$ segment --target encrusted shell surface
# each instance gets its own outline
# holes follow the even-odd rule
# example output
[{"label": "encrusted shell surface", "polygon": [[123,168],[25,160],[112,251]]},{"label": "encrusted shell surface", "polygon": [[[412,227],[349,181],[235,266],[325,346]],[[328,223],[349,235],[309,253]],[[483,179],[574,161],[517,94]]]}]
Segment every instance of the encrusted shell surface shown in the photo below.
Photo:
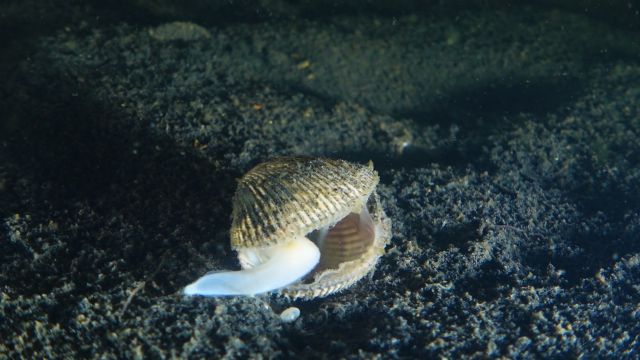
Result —
[{"label": "encrusted shell surface", "polygon": [[[315,270],[302,280],[279,291],[287,296],[308,298],[327,295],[353,284],[373,269],[378,259],[384,252],[384,248],[389,239],[390,224],[381,207],[375,190],[379,177],[372,164],[362,165],[334,159],[305,157],[283,157],[257,165],[240,179],[233,203],[233,216],[230,234],[232,247],[239,252],[240,261],[243,268],[253,267],[252,261],[242,258],[242,249],[264,248],[284,243],[297,236],[306,236],[319,229],[328,229],[327,241],[320,246],[321,260]],[[361,213],[365,215],[362,225],[359,217]]]}]

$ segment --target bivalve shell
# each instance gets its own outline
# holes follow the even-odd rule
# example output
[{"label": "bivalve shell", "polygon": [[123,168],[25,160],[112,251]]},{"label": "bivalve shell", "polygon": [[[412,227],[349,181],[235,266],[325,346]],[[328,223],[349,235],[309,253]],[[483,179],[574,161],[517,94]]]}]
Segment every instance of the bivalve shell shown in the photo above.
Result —
[{"label": "bivalve shell", "polygon": [[[231,237],[231,245],[237,252],[243,271],[210,274],[206,284],[202,278],[185,289],[185,293],[196,295],[222,295],[251,294],[276,290],[285,295],[296,298],[311,298],[330,294],[350,286],[372,270],[390,238],[390,223],[383,211],[375,191],[379,178],[371,163],[363,165],[335,159],[304,157],[283,157],[259,164],[241,178],[233,202]],[[213,292],[197,291],[196,284],[202,280],[200,286],[212,286]],[[255,281],[262,282],[259,286],[254,284],[249,276],[255,276]],[[272,286],[262,284],[275,279]],[[229,289],[225,292],[219,288],[221,284]],[[277,279],[281,274],[288,279]]]}]

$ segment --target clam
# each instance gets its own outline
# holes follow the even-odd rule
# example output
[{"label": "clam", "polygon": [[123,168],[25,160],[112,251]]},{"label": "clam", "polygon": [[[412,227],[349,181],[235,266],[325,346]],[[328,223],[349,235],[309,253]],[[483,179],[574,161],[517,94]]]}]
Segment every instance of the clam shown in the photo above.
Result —
[{"label": "clam", "polygon": [[242,270],[210,272],[186,287],[183,292],[188,295],[214,296],[253,295],[277,291],[292,298],[312,298],[327,295],[349,287],[373,270],[390,237],[390,222],[384,213],[375,190],[379,178],[371,163],[363,165],[335,159],[304,157],[283,157],[259,164],[240,179],[233,201],[231,236],[231,246],[237,253]]}]

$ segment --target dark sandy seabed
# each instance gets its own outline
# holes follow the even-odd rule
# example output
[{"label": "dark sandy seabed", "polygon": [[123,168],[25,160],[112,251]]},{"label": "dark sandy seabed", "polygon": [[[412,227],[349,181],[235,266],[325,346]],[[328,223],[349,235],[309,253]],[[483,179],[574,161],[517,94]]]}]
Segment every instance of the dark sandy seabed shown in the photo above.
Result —
[{"label": "dark sandy seabed", "polygon": [[[376,1],[291,3],[287,1],[137,1],[126,2],[10,1],[0,5],[1,54],[0,149],[0,358],[242,358],[246,357],[359,358],[638,358],[640,343],[640,9],[631,2],[540,1],[518,6],[489,1],[448,2]],[[372,159],[381,176],[379,191],[394,228],[391,243],[373,275],[339,294],[310,301],[294,301],[273,295],[250,298],[184,298],[179,289],[208,270],[239,267],[229,244],[230,206],[237,178],[260,161],[288,154],[322,155],[364,162]],[[277,314],[292,304],[303,311],[294,323],[283,323]]]}]

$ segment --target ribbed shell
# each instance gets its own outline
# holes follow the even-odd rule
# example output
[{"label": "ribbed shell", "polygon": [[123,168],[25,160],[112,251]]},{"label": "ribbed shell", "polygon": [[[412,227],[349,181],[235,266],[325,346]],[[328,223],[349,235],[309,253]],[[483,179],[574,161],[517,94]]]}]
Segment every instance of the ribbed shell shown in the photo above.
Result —
[{"label": "ribbed shell", "polygon": [[295,236],[305,235],[316,229],[333,225],[353,211],[357,212],[366,202],[378,183],[379,179],[371,164],[367,166],[334,159],[302,157],[283,157],[257,165],[240,179],[233,203],[233,215],[231,231],[231,244],[234,249],[265,247],[286,242]]}]

